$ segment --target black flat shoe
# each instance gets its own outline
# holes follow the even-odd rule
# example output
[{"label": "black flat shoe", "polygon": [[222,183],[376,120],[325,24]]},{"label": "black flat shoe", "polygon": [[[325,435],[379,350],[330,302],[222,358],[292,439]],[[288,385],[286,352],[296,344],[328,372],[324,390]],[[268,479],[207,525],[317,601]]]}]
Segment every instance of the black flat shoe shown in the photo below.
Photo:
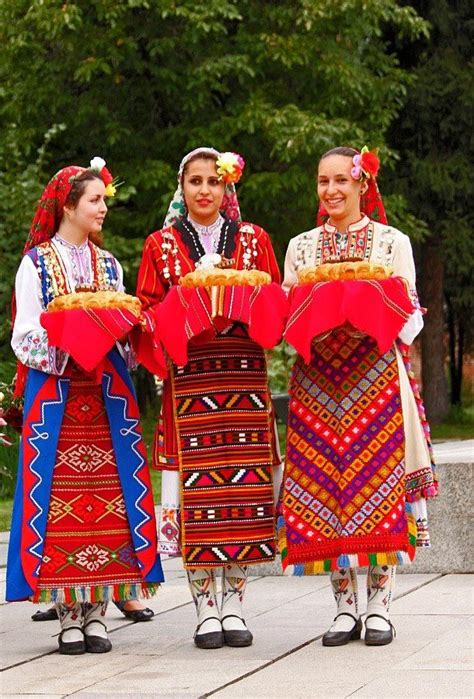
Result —
[{"label": "black flat shoe", "polygon": [[151,621],[154,616],[153,610],[149,608],[138,610],[131,610],[121,609],[122,614],[127,618],[132,620],[135,622],[144,622]]},{"label": "black flat shoe", "polygon": [[[227,646],[234,647],[242,647],[251,646],[253,639],[253,635],[248,629],[242,630],[226,630],[223,628],[224,641]],[[245,624],[245,620],[237,615],[230,614],[223,617],[221,621],[224,623],[225,619],[233,617],[238,619]]]},{"label": "black flat shoe", "polygon": [[351,630],[347,631],[328,631],[323,635],[322,642],[323,646],[327,646],[331,647],[344,645],[353,640],[357,640],[361,638],[361,632],[363,627],[361,618],[355,618],[352,614],[343,612],[335,617],[334,622],[340,616],[349,616],[354,620],[355,624]]},{"label": "black flat shoe", "polygon": [[[87,652],[94,653],[105,653],[109,652],[112,648],[111,641],[107,638],[99,637],[101,636],[88,635],[84,633],[85,644],[85,648]],[[100,623],[107,630],[106,625],[96,619],[93,619],[84,625],[84,630],[92,623]]]},{"label": "black flat shoe", "polygon": [[194,637],[194,642],[197,647],[203,649],[215,649],[223,647],[224,643],[224,635],[222,631],[218,631],[200,634],[198,633],[201,627],[210,619],[215,619],[220,622],[220,620],[215,617],[209,617],[197,626]]},{"label": "black flat shoe", "polygon": [[396,635],[396,632],[392,622],[381,615],[377,614],[371,614],[366,617],[366,623],[370,618],[374,618],[376,617],[382,619],[387,623],[388,623],[390,628],[387,630],[369,629],[366,624],[365,638],[365,644],[369,646],[378,646],[387,645],[391,643]]},{"label": "black flat shoe", "polygon": [[51,608],[45,611],[39,610],[32,615],[31,618],[33,621],[37,621],[41,622],[45,621],[58,620],[58,615],[55,607],[51,607]]},{"label": "black flat shoe", "polygon": [[[67,642],[63,641],[63,636],[65,632],[70,629],[66,629],[60,632],[58,639],[59,649],[60,654],[71,655],[78,655],[86,653],[86,646],[84,638],[79,641]],[[68,627],[78,629],[82,632],[81,627]]]}]

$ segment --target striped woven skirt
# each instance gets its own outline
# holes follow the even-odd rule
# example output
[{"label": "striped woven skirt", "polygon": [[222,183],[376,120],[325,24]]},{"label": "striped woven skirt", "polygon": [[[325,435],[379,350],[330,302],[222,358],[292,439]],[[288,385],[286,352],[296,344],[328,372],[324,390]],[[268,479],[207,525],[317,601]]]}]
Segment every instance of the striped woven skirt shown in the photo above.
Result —
[{"label": "striped woven skirt", "polygon": [[267,382],[266,362],[263,350],[237,327],[230,335],[223,334],[204,344],[189,345],[189,361],[185,367],[175,367],[171,378],[179,452],[181,512],[181,548],[184,565],[188,568],[221,566],[231,561],[247,565],[272,560],[275,554],[274,502],[272,476],[272,444],[270,426],[270,399]]},{"label": "striped woven skirt", "polygon": [[33,601],[59,602],[116,600],[151,596],[157,590],[158,584],[143,582],[131,537],[121,484],[119,478],[101,386],[94,383],[83,374],[76,372],[71,379],[55,461],[43,554],[38,583]]},{"label": "striped woven skirt", "polygon": [[316,573],[350,565],[409,563],[415,554],[416,524],[405,497],[404,434],[397,361],[394,349],[381,356],[373,339],[351,335],[339,328],[322,340],[313,343],[311,363],[307,365],[299,356],[292,371],[283,504],[283,519],[279,531],[283,566],[294,565],[296,573]]}]

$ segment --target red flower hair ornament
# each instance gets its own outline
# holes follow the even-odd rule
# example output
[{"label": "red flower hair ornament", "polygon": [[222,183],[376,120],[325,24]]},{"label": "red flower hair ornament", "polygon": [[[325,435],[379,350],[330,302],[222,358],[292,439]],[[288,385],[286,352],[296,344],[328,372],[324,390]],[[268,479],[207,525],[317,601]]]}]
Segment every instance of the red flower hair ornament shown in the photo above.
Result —
[{"label": "red flower hair ornament", "polygon": [[370,152],[367,146],[364,146],[359,154],[354,155],[352,160],[353,162],[353,167],[351,170],[351,176],[356,180],[376,178],[380,167],[380,160],[378,156],[378,148]]}]

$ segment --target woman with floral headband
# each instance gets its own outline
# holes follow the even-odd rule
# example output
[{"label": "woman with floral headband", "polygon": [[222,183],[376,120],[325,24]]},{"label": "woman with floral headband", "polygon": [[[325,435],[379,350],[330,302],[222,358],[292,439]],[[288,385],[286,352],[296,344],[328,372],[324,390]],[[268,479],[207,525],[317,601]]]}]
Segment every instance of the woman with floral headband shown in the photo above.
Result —
[{"label": "woman with floral headband", "polygon": [[[170,361],[168,378],[164,384],[162,411],[155,440],[154,465],[162,471],[162,502],[158,537],[161,552],[176,554],[180,538],[181,551],[198,617],[194,643],[201,648],[250,645],[253,639],[242,616],[242,601],[246,585],[248,565],[274,559],[275,554],[272,435],[269,394],[264,351],[250,338],[243,324],[226,322],[216,336],[206,338],[202,335],[188,345],[188,360],[184,367]],[[147,238],[139,273],[137,294],[148,311],[149,330],[157,323],[160,335],[174,333],[178,318],[163,315],[181,277],[212,265],[240,270],[264,270],[278,283],[280,274],[268,234],[259,226],[242,222],[234,184],[240,177],[244,164],[242,158],[232,153],[221,154],[212,148],[198,148],[185,156],[179,167],[178,187],[169,208],[164,227]],[[216,573],[223,571],[221,610],[216,598]]]},{"label": "woman with floral headband", "polygon": [[[16,278],[12,347],[18,359],[17,393],[26,379],[23,427],[7,569],[7,601],[55,602],[60,622],[59,648],[62,654],[103,653],[111,650],[104,619],[108,600],[129,600],[153,595],[163,577],[157,550],[153,501],[135,394],[127,369],[131,357],[126,345],[110,340],[111,350],[101,358],[101,372],[86,372],[71,356],[76,334],[91,354],[97,339],[110,338],[114,328],[107,326],[109,316],[118,322],[121,341],[127,311],[119,306],[109,310],[93,308],[95,298],[132,299],[123,294],[122,268],[111,254],[97,245],[107,211],[105,197],[115,194],[112,178],[101,158],[94,158],[89,168],[70,166],[59,171],[47,185],[39,202]],[[68,350],[51,342],[51,323],[65,322],[74,313],[74,328],[60,340],[72,349]],[[53,313],[52,308],[58,301],[72,304],[89,298],[90,307]]]},{"label": "woman with floral headband", "polygon": [[366,645],[385,645],[393,640],[393,628],[389,615],[396,565],[412,561],[416,545],[428,546],[426,498],[436,495],[437,485],[433,472],[428,429],[419,393],[408,363],[407,348],[424,325],[415,287],[415,269],[409,237],[388,225],[375,178],[380,164],[376,153],[341,147],[325,152],[319,163],[316,183],[320,204],[317,228],[291,239],[286,256],[284,286],[290,293],[290,313],[284,337],[300,352],[292,371],[283,500],[283,525],[280,531],[283,567],[293,566],[295,574],[329,572],[338,610],[333,625],[323,637],[324,646],[338,646],[361,637],[362,624],[359,608],[356,566],[368,566],[367,589],[368,597],[365,638]]}]

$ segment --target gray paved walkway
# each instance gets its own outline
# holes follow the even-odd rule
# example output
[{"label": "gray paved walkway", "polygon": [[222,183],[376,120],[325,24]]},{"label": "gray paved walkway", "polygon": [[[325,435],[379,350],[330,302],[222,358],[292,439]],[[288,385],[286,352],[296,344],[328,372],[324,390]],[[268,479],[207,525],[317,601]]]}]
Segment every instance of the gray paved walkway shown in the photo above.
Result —
[{"label": "gray paved walkway", "polygon": [[35,623],[29,619],[36,606],[29,603],[4,604],[0,607],[2,672],[0,676],[0,688],[2,697],[116,697],[239,697],[323,698],[328,697],[472,697],[474,693],[472,669],[472,575],[439,576],[407,574],[399,577],[392,610],[398,636],[390,646],[370,649],[361,641],[339,648],[322,648],[320,638],[331,622],[334,610],[327,576],[299,578],[279,577],[252,578],[246,597],[246,617],[256,639],[252,648],[203,651],[193,647],[191,639],[195,623],[195,615],[179,560],[169,560],[164,563],[168,581],[151,604],[157,614],[152,622],[139,624],[128,622],[112,607],[107,615],[114,651],[104,656],[61,657],[56,651],[57,622]]}]

